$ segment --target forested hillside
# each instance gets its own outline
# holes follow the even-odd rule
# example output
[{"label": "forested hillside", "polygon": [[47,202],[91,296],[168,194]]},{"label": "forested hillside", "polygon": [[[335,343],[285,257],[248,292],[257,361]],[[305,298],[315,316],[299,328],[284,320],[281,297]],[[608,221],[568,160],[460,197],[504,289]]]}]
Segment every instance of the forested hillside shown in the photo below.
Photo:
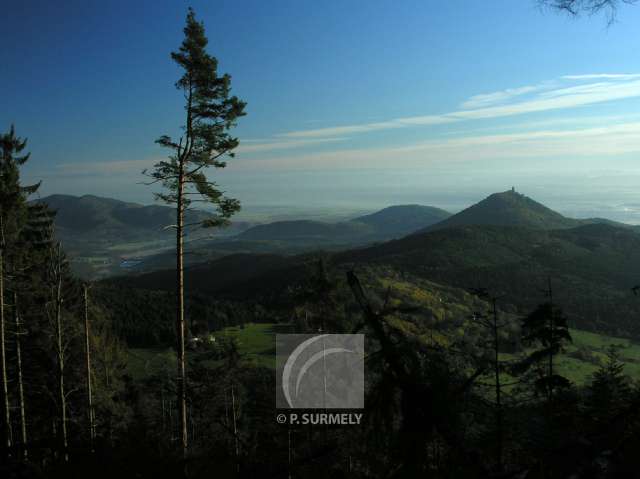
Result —
[{"label": "forested hillside", "polygon": [[545,231],[515,227],[473,226],[450,228],[412,236],[378,246],[337,254],[338,261],[356,264],[377,263],[388,264],[414,275],[466,289],[484,287],[500,292],[504,297],[502,301],[513,306],[513,310],[522,314],[540,301],[542,290],[550,277],[553,282],[557,300],[570,312],[571,324],[577,327],[621,336],[639,337],[640,331],[634,318],[640,314],[640,303],[631,289],[638,283],[640,267],[640,235],[627,229],[601,224],[594,224],[568,229]]}]

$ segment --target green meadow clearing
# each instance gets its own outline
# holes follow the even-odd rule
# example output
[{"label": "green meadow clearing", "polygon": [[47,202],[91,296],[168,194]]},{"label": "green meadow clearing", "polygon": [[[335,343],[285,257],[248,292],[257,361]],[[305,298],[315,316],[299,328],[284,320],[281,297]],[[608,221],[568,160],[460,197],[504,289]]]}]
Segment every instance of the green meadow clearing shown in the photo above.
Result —
[{"label": "green meadow clearing", "polygon": [[[572,329],[573,344],[568,345],[565,352],[556,359],[559,373],[579,385],[587,383],[591,376],[606,359],[607,350],[611,345],[616,347],[621,359],[625,364],[625,373],[635,379],[640,379],[640,344],[627,339],[608,336],[580,330]],[[275,334],[290,332],[290,325],[264,323],[249,323],[242,327],[230,327],[212,334],[214,338],[226,337],[235,339],[241,356],[241,361],[246,365],[275,368]],[[164,370],[171,375],[175,364],[175,355],[171,348],[155,348],[151,349],[133,348],[129,350],[128,372],[134,378],[144,378]],[[515,359],[515,356],[506,354],[501,357],[506,360]]]}]

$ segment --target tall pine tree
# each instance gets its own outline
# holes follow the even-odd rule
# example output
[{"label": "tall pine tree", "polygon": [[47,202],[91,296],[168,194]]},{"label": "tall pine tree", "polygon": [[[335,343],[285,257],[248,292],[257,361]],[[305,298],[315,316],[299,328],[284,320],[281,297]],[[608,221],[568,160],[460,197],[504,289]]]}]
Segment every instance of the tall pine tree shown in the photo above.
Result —
[{"label": "tall pine tree", "polygon": [[[9,393],[7,346],[8,341],[7,330],[8,305],[13,309],[13,318],[17,317],[17,293],[18,276],[21,272],[21,263],[26,251],[23,246],[24,233],[29,222],[29,208],[27,204],[27,197],[37,191],[39,184],[24,186],[20,184],[20,167],[28,161],[30,154],[23,153],[28,140],[17,137],[13,125],[8,132],[0,135],[0,373],[2,385],[2,396],[4,444],[9,448],[12,444],[11,421],[11,404]],[[21,397],[21,410],[25,409]],[[20,414],[23,422],[25,414]],[[8,294],[10,287],[13,294]],[[13,298],[8,303],[7,298]],[[22,423],[21,430],[25,430]],[[23,442],[26,436],[22,435]]]},{"label": "tall pine tree", "polygon": [[[217,71],[217,60],[205,51],[208,43],[203,24],[197,21],[193,10],[189,9],[184,30],[185,38],[178,51],[170,55],[184,73],[176,83],[176,88],[183,92],[185,101],[185,116],[182,136],[176,140],[166,135],[160,137],[156,142],[171,151],[168,160],[160,161],[148,175],[154,180],[150,183],[160,182],[167,191],[156,195],[159,199],[176,207],[176,224],[172,225],[176,233],[176,320],[178,363],[178,386],[177,401],[179,410],[180,440],[183,456],[187,454],[188,443],[187,426],[185,353],[184,254],[184,241],[186,229],[191,226],[213,227],[225,225],[230,217],[240,209],[239,201],[225,196],[217,184],[207,178],[205,171],[210,168],[222,168],[226,166],[224,159],[233,156],[233,150],[239,142],[227,132],[235,125],[237,119],[244,114],[245,103],[230,94],[230,75],[219,75]],[[215,206],[216,212],[208,220],[195,224],[185,224],[185,213],[193,202],[201,202]]]}]

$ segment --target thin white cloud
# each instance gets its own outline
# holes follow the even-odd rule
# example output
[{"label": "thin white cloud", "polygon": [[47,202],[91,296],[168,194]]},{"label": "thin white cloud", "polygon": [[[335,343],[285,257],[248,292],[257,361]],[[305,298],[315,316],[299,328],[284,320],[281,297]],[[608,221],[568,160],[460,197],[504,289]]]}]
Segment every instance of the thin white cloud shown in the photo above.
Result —
[{"label": "thin white cloud", "polygon": [[628,98],[640,97],[640,80],[623,83],[599,83],[559,89],[541,94],[533,99],[502,106],[455,112],[449,115],[461,119],[485,119],[503,117],[538,112],[574,108],[582,106]]},{"label": "thin white cloud", "polygon": [[235,167],[239,169],[293,170],[354,169],[362,167],[386,169],[392,160],[394,167],[419,168],[436,165],[475,164],[503,159],[513,161],[520,159],[534,159],[546,162],[554,162],[554,168],[560,163],[568,165],[582,157],[600,158],[640,152],[640,121],[635,121],[607,126],[565,130],[553,130],[547,129],[505,134],[487,134],[435,140],[394,147],[346,149],[267,159],[263,159],[259,162],[239,162]]},{"label": "thin white cloud", "polygon": [[[515,161],[520,158],[535,158],[553,160],[587,156],[594,157],[603,156],[612,157],[616,155],[640,152],[640,121],[636,120],[610,125],[558,130],[544,129],[511,133],[474,134],[451,138],[443,138],[399,146],[376,148],[342,149],[322,152],[312,152],[274,158],[262,158],[258,161],[234,160],[233,171],[253,170],[324,169],[357,168],[365,165],[369,168],[386,168],[391,160],[396,167],[422,167],[435,164],[448,164],[462,162],[476,163],[480,161],[507,158]],[[127,161],[72,163],[57,165],[54,171],[44,176],[118,178],[126,178],[130,181],[135,177],[142,179],[141,173],[142,169],[151,167],[157,159]]]},{"label": "thin white cloud", "polygon": [[[532,130],[549,129],[551,128],[566,129],[570,128],[575,129],[604,125],[615,125],[640,120],[640,113],[635,114],[599,115],[565,116],[559,117],[545,118],[529,121],[515,122],[501,126],[501,130],[508,132],[527,132]],[[444,132],[440,137],[442,138],[468,136],[476,136],[487,133],[490,134],[496,131],[496,126],[479,125],[464,129],[460,129]]]},{"label": "thin white cloud", "polygon": [[629,79],[640,78],[640,74],[617,74],[604,73],[600,74],[592,74],[570,75],[566,75],[560,78],[568,80],[582,80],[603,79],[607,79],[620,80]]},{"label": "thin white cloud", "polygon": [[331,127],[307,130],[294,131],[278,135],[279,137],[288,138],[309,138],[362,133],[366,133],[374,131],[402,128],[412,125],[432,125],[446,123],[456,120],[445,116],[431,115],[423,116],[393,119],[389,121],[383,122],[366,123],[359,125],[352,125]]},{"label": "thin white cloud", "polygon": [[[574,108],[599,103],[636,97],[640,97],[640,74],[589,74],[564,76],[560,80],[543,82],[538,85],[510,89],[474,96],[462,104],[467,108],[439,115],[433,115],[399,118],[383,122],[367,123],[288,132],[277,136],[283,138],[319,138],[347,134],[367,133],[375,131],[402,128],[418,125],[433,125],[470,120],[498,118],[537,112]],[[570,84],[595,79],[602,80],[597,82],[576,84]]]},{"label": "thin white cloud", "polygon": [[471,109],[482,108],[499,104],[504,103],[516,97],[537,91],[544,87],[540,85],[536,85],[532,86],[525,86],[523,87],[506,89],[501,91],[484,94],[474,95],[460,105],[462,109]]},{"label": "thin white cloud", "polygon": [[[279,150],[299,148],[316,145],[324,143],[332,143],[346,140],[349,138],[343,137],[336,137],[332,138],[321,138],[313,139],[291,140],[280,141],[266,140],[255,141],[251,140],[244,140],[234,151],[237,153],[250,153]],[[243,142],[249,143],[249,145],[244,145]]]},{"label": "thin white cloud", "polygon": [[[156,162],[167,159],[162,157],[137,160],[103,161],[93,161],[66,163],[57,164],[52,170],[44,172],[47,177],[68,176],[113,176],[139,174],[146,169],[151,169]],[[234,152],[239,153],[256,153],[274,150],[285,150],[320,144],[340,142],[349,139],[343,136],[336,138],[326,138],[291,140],[277,141],[265,139],[253,140],[242,140],[249,145],[241,144]]]},{"label": "thin white cloud", "polygon": [[[518,133],[471,136],[441,141],[433,141],[421,143],[406,147],[412,150],[456,148],[465,148],[490,145],[540,144],[550,145],[552,141],[557,145],[560,141],[565,142],[576,152],[592,154],[594,143],[621,141],[627,147],[617,148],[615,152],[609,148],[605,151],[624,153],[636,151],[636,148],[640,148],[640,122],[632,122],[610,126],[569,130],[543,130]],[[590,142],[588,149],[584,149],[584,141]],[[528,155],[531,151],[523,150],[522,155]],[[632,143],[628,142],[631,137],[634,141]],[[583,145],[577,145],[578,141]]]},{"label": "thin white cloud", "polygon": [[[589,74],[565,76],[555,81],[474,96],[462,105],[466,108],[439,115],[429,115],[397,118],[392,120],[288,132],[270,139],[245,140],[237,151],[243,154],[233,165],[233,170],[262,169],[312,169],[357,168],[365,165],[369,168],[386,168],[391,160],[396,165],[411,167],[422,167],[436,163],[492,161],[496,159],[541,158],[551,161],[563,161],[567,158],[600,156],[609,158],[617,155],[640,152],[640,123],[638,116],[588,117],[537,119],[529,123],[511,122],[498,134],[489,129],[471,132],[449,131],[449,135],[440,135],[438,139],[406,145],[375,148],[352,148],[340,146],[349,138],[344,136],[411,127],[507,117],[536,112],[571,109],[603,102],[640,97],[640,74]],[[157,160],[149,158],[144,160],[134,160],[103,162],[89,162],[62,164],[47,173],[51,176],[80,176],[131,181],[134,176],[141,179],[140,173],[143,169],[152,167]],[[276,158],[260,157],[259,153],[295,149]],[[336,144],[336,148],[328,151],[306,151],[307,147]],[[567,128],[553,129],[553,125],[561,123]],[[253,155],[261,161],[244,161]],[[489,127],[487,123],[477,122],[476,126]]]}]

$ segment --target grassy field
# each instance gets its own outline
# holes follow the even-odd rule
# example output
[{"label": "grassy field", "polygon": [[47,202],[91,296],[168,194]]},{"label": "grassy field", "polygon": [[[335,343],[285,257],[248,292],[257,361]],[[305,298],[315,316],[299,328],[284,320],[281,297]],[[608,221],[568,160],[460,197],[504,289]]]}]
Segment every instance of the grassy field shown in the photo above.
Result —
[{"label": "grassy field", "polygon": [[[589,378],[607,358],[607,349],[611,346],[615,346],[625,366],[624,373],[636,379],[640,379],[640,344],[627,339],[612,337],[579,330],[570,330],[574,342],[567,347],[567,351],[558,359],[559,372],[579,385],[586,382]],[[579,350],[587,353],[588,359],[575,357]]]},{"label": "grassy field", "polygon": [[[635,379],[640,379],[640,344],[627,339],[612,337],[574,329],[570,331],[574,341],[556,361],[559,373],[580,385],[587,383],[591,376],[606,359],[606,351],[612,345],[617,347],[621,359],[625,364],[625,373]],[[250,365],[275,368],[275,334],[290,332],[290,325],[248,323],[243,327],[230,327],[213,334],[214,337],[230,337],[235,339],[244,363]],[[128,371],[133,378],[141,378],[157,374],[162,371],[172,374],[175,367],[175,355],[171,348],[141,349],[129,349]],[[503,359],[514,359],[512,355],[503,355]]]},{"label": "grassy field", "polygon": [[[615,347],[620,359],[624,364],[624,373],[636,380],[640,380],[640,344],[627,339],[598,334],[580,330],[570,329],[573,342],[566,347],[564,353],[555,358],[555,363],[558,373],[578,385],[584,385],[589,383],[593,375],[601,365],[605,364],[607,360],[607,352],[611,345]],[[512,361],[517,359],[519,355],[501,354],[501,361]],[[509,382],[515,379],[504,372],[502,381]]]},{"label": "grassy field", "polygon": [[[226,328],[211,335],[215,338],[225,337],[234,338],[241,354],[241,360],[244,364],[271,368],[275,368],[275,334],[290,332],[290,326],[286,324],[256,323],[249,323],[242,327],[237,326]],[[130,348],[127,368],[130,375],[135,379],[142,379],[159,373],[165,370],[172,374],[176,366],[176,356],[172,348]]]},{"label": "grassy field", "polygon": [[214,334],[214,337],[230,337],[235,339],[240,351],[243,361],[259,366],[275,368],[275,334],[281,334],[290,332],[291,328],[286,324],[274,324],[268,323],[262,324],[254,323],[250,323],[242,327],[230,327]]}]

